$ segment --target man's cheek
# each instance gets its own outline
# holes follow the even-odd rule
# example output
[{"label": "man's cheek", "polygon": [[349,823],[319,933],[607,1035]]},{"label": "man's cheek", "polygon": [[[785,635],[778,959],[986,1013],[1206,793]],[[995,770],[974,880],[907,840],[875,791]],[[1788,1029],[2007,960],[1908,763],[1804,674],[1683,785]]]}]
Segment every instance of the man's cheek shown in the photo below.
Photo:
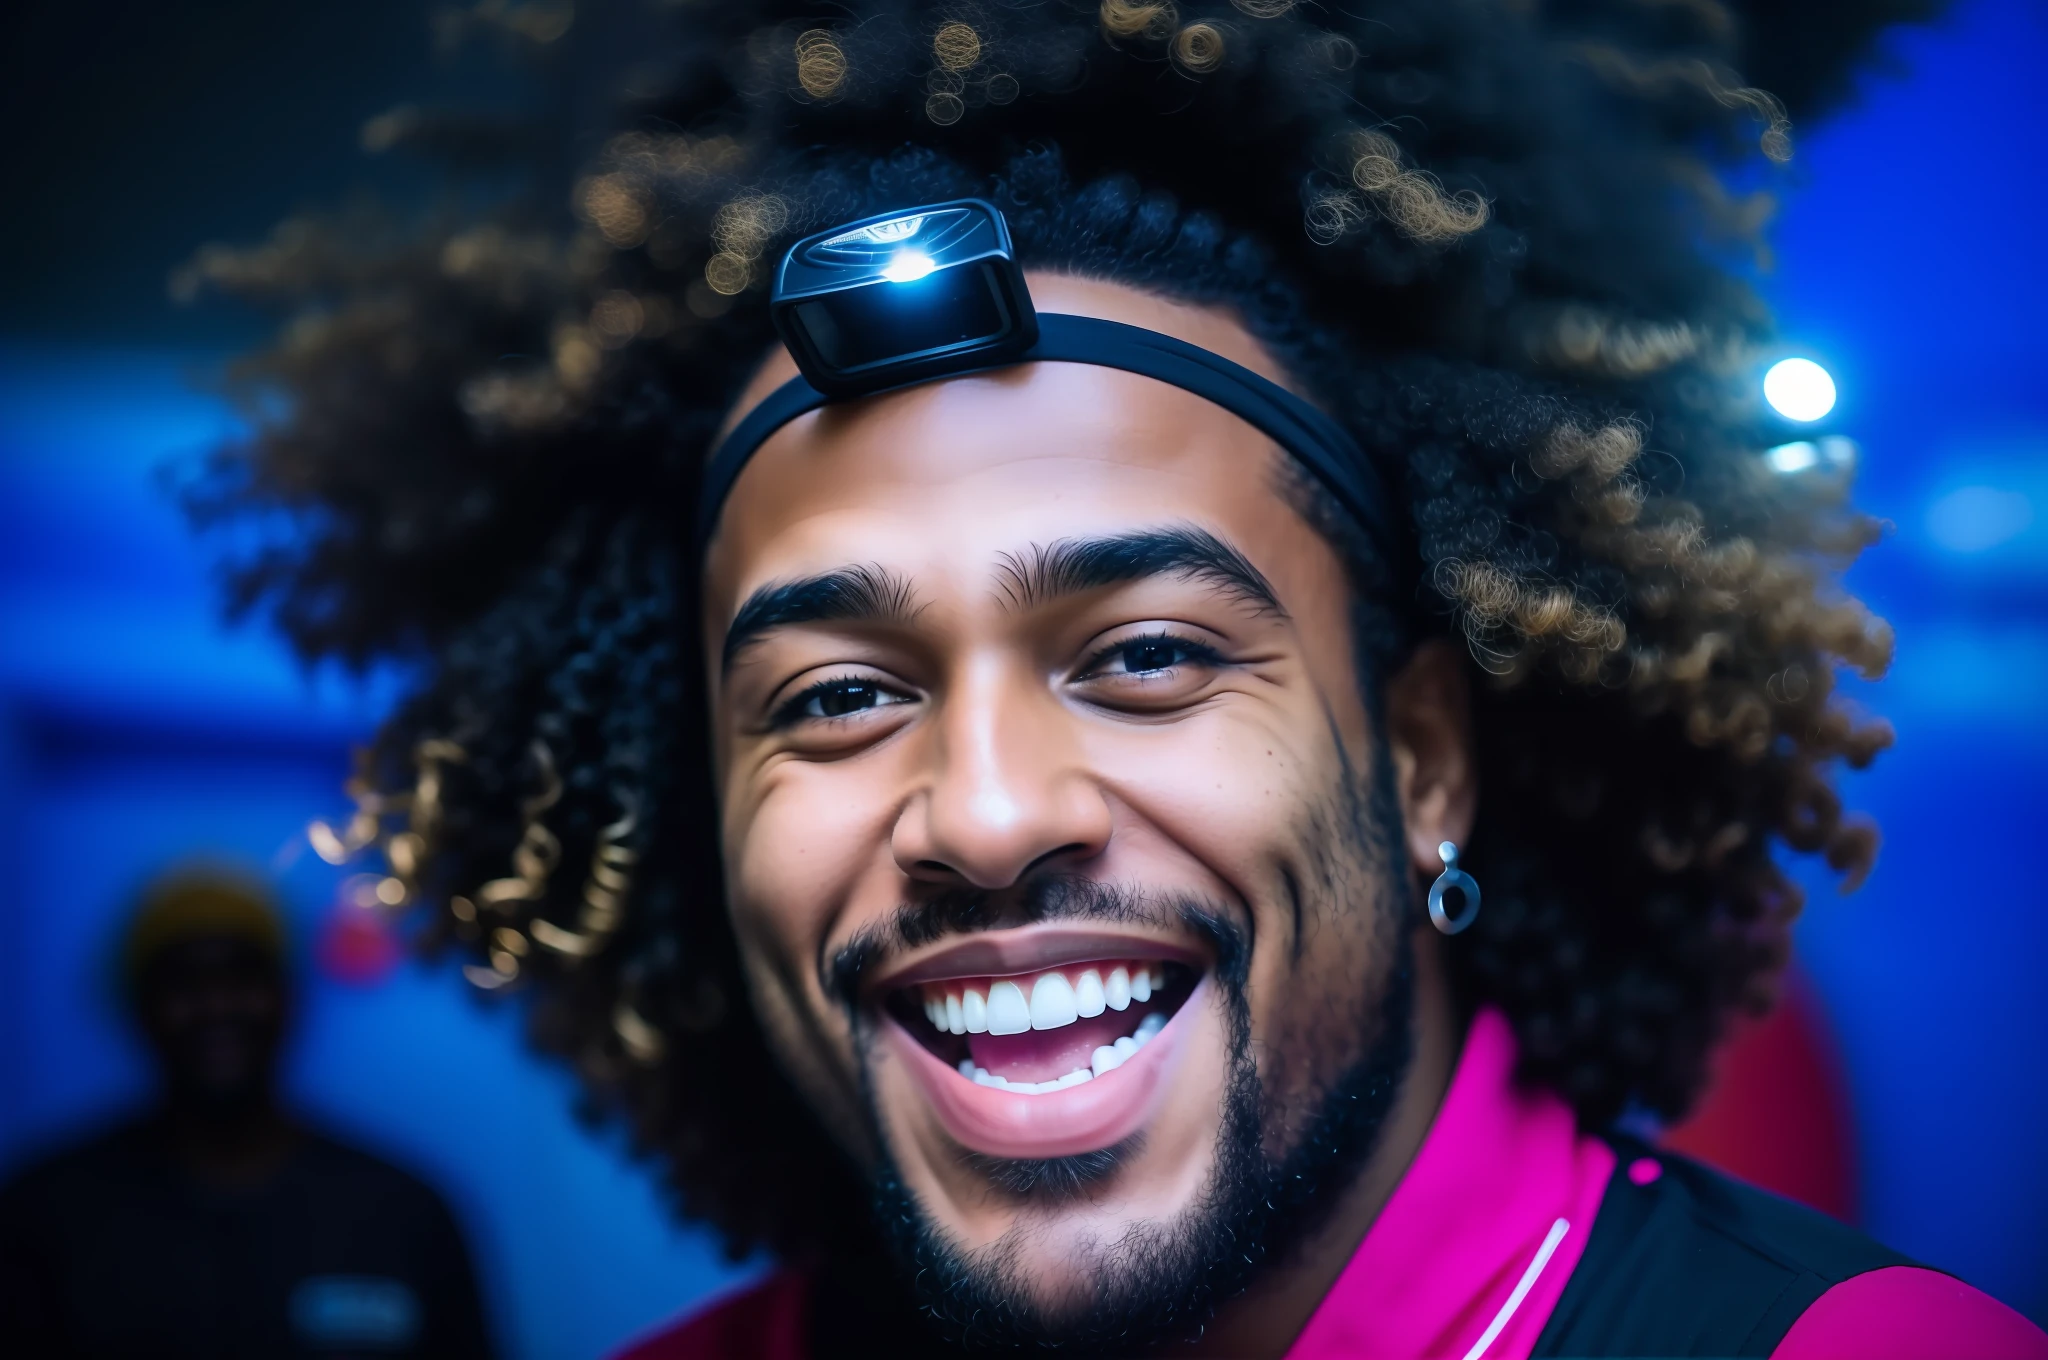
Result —
[{"label": "man's cheek", "polygon": [[827,1132],[859,1162],[872,1160],[857,1071],[853,1037],[843,1010],[816,1003],[800,971],[787,966],[783,955],[761,947],[736,913],[736,926],[751,1005],[772,1055]]},{"label": "man's cheek", "polygon": [[1123,830],[1126,844],[1155,837],[1173,853],[1193,854],[1235,895],[1257,903],[1278,879],[1273,870],[1277,854],[1292,853],[1318,794],[1338,778],[1324,729],[1310,717],[1246,703],[1164,738],[1157,733],[1105,739],[1089,752],[1096,768],[1115,773],[1106,781],[1136,812],[1141,825]]},{"label": "man's cheek", "polygon": [[763,787],[742,790],[726,830],[725,860],[739,896],[797,930],[817,927],[817,917],[844,903],[859,880],[889,860],[893,799],[866,781],[850,779],[834,767],[791,762],[763,778]]}]

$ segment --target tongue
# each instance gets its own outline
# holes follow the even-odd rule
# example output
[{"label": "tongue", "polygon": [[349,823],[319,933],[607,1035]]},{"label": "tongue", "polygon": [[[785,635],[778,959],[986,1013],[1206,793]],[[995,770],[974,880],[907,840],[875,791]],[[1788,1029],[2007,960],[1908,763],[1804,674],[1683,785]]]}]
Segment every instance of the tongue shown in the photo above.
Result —
[{"label": "tongue", "polygon": [[1056,1079],[1077,1068],[1088,1069],[1094,1050],[1132,1033],[1152,1006],[1134,1005],[1123,1012],[1107,1011],[1096,1017],[1082,1019],[1061,1028],[1007,1035],[977,1034],[967,1035],[969,1051],[975,1063],[985,1070],[1014,1082],[1040,1082]]}]

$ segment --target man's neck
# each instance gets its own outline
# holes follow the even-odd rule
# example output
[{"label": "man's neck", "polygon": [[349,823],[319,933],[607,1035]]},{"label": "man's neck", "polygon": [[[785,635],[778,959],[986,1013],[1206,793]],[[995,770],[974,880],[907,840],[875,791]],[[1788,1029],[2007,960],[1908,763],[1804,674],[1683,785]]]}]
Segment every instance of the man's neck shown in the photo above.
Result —
[{"label": "man's neck", "polygon": [[298,1130],[267,1098],[227,1107],[174,1099],[165,1105],[158,1123],[163,1144],[173,1163],[196,1181],[222,1188],[246,1188],[265,1182],[281,1168],[299,1139]]},{"label": "man's neck", "polygon": [[1430,1131],[1457,1063],[1463,1036],[1452,1001],[1437,939],[1426,929],[1416,939],[1415,1052],[1371,1157],[1323,1225],[1282,1260],[1276,1261],[1247,1292],[1225,1305],[1191,1354],[1236,1357],[1278,1357],[1284,1354],[1322,1302],[1399,1185]]}]

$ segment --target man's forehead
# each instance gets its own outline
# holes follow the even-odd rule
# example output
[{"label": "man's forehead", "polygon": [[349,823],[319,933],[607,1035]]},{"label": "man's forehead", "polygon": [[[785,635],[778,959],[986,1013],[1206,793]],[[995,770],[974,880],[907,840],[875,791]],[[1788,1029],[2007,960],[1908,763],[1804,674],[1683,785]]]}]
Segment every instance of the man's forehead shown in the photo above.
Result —
[{"label": "man's forehead", "polygon": [[1091,431],[1082,423],[1014,414],[998,432],[967,432],[955,450],[934,450],[926,429],[919,448],[881,438],[879,425],[866,432],[861,449],[836,448],[813,457],[800,447],[765,451],[757,484],[736,491],[709,563],[706,621],[721,623],[763,586],[860,566],[883,570],[928,600],[1015,591],[1065,545],[1142,534],[1174,525],[1199,530],[1255,562],[1267,558],[1306,527],[1282,489],[1274,464],[1282,456],[1261,434],[1190,394],[1129,375],[1093,370],[1078,375],[1086,385],[1107,379],[1152,387],[1195,408],[1137,431]]},{"label": "man's forehead", "polygon": [[[1109,532],[1165,517],[1223,520],[1248,497],[1273,496],[1276,449],[1260,431],[1198,395],[1150,378],[1091,365],[1041,362],[923,385],[812,413],[783,427],[756,452],[725,505],[711,557],[711,577],[735,600],[766,578],[887,555],[909,574],[976,561],[983,573],[995,570],[999,555],[1079,535]],[[1031,287],[1057,309],[1149,326],[1279,374],[1257,344],[1228,313],[1176,304],[1113,283],[1034,274]],[[772,382],[782,368],[770,363],[757,386]]]}]

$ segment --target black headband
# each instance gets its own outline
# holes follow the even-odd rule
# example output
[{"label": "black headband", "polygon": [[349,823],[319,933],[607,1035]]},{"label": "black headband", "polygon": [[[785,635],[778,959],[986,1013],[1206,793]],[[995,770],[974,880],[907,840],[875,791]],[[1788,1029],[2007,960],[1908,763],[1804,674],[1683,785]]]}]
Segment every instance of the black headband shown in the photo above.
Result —
[{"label": "black headband", "polygon": [[[1369,464],[1351,436],[1327,414],[1261,375],[1215,353],[1158,332],[1093,317],[1040,312],[1038,341],[1020,357],[959,369],[940,377],[983,371],[1023,362],[1074,362],[1116,369],[1151,377],[1204,398],[1262,431],[1290,454],[1377,540],[1386,529],[1384,500],[1368,487]],[[752,409],[723,440],[705,467],[699,504],[698,533],[700,545],[707,544],[734,483],[760,445],[785,424],[834,400],[801,376],[790,379]]]},{"label": "black headband", "polygon": [[783,258],[770,307],[779,331],[803,372],[760,401],[726,436],[704,467],[698,510],[698,546],[707,546],[734,483],[760,445],[789,421],[829,403],[1025,362],[1078,362],[1140,374],[1191,392],[1236,415],[1280,444],[1374,539],[1384,542],[1388,528],[1385,493],[1372,464],[1341,425],[1298,395],[1218,354],[1155,331],[1097,318],[1034,312],[1000,212],[980,200],[960,200],[847,224],[798,242]]}]

